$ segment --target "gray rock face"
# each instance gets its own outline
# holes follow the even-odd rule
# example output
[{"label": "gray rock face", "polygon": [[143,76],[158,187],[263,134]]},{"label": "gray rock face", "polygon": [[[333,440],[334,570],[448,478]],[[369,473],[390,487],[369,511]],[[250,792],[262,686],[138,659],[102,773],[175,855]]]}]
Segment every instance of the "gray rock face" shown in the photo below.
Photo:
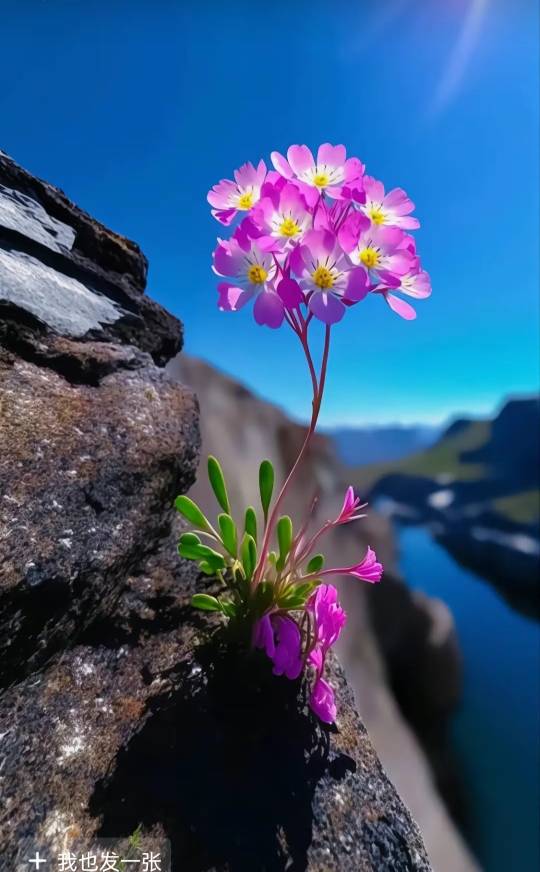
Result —
[{"label": "gray rock face", "polygon": [[[176,556],[179,523],[171,507],[173,497],[192,485],[199,453],[198,404],[194,394],[155,365],[181,344],[181,326],[141,293],[145,262],[136,247],[97,224],[49,186],[34,180],[0,154],[5,185],[39,201],[50,217],[77,229],[72,250],[60,253],[30,237],[19,238],[25,226],[33,233],[36,223],[6,228],[0,234],[2,258],[20,278],[20,294],[0,311],[0,731],[2,810],[0,870],[22,872],[37,849],[50,860],[63,851],[83,853],[100,837],[128,838],[140,825],[143,835],[170,839],[174,872],[261,872],[290,869],[328,872],[430,870],[419,832],[381,766],[358,715],[341,669],[334,660],[330,677],[340,698],[340,720],[333,730],[323,727],[308,713],[303,683],[277,679],[262,653],[249,654],[229,644],[217,619],[194,611],[189,604],[193,591],[213,587]],[[80,281],[93,294],[107,270],[108,305],[138,304],[131,332],[105,320],[81,335],[78,293],[69,280]],[[45,279],[38,289],[39,313],[34,298],[24,298],[24,266],[30,258],[55,274],[65,293],[66,320],[59,322],[60,302]],[[154,346],[148,336],[160,324]],[[48,223],[38,209],[42,229]],[[6,289],[5,269],[0,284]]]},{"label": "gray rock face", "polygon": [[82,338],[124,345],[132,345],[149,354],[161,366],[180,349],[182,339],[181,326],[178,320],[145,295],[147,262],[139,247],[100,224],[69,201],[60,190],[32,176],[0,151],[0,337],[5,348],[54,368],[59,360],[53,346],[59,337]]},{"label": "gray rock face", "polygon": [[60,335],[75,337],[81,337],[93,330],[100,331],[103,325],[114,324],[124,313],[108,298],[74,278],[63,274],[43,264],[36,258],[23,252],[0,250],[0,273],[1,277],[0,300],[22,308],[33,315],[43,324]]},{"label": "gray rock face", "polygon": [[19,191],[0,185],[0,225],[16,231],[26,237],[42,244],[54,251],[61,252],[72,248],[76,234],[73,228],[49,215],[40,203]]}]

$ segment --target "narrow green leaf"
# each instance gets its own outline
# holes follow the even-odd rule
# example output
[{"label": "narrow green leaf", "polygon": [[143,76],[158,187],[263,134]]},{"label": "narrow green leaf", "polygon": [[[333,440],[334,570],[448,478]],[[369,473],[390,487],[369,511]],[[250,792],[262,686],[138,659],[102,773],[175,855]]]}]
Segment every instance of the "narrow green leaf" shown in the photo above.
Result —
[{"label": "narrow green leaf", "polygon": [[301,584],[288,586],[278,601],[278,607],[286,609],[296,609],[304,607],[307,599],[311,593],[318,585],[319,581],[312,581]]},{"label": "narrow green leaf", "polygon": [[245,532],[252,536],[255,542],[257,542],[257,519],[255,511],[253,507],[247,507],[245,515]]},{"label": "narrow green leaf", "polygon": [[177,511],[181,514],[191,523],[195,526],[207,530],[210,528],[209,522],[195,502],[185,495],[182,495],[176,498],[174,505]]},{"label": "narrow green leaf", "polygon": [[215,597],[205,594],[196,594],[192,596],[191,603],[193,607],[207,611],[221,611],[221,606],[219,602]]},{"label": "narrow green leaf", "polygon": [[198,559],[199,555],[198,550],[202,545],[201,541],[198,535],[188,532],[182,534],[179,540],[178,547],[179,554],[183,557],[189,559]]},{"label": "narrow green leaf", "polygon": [[257,561],[257,552],[254,539],[248,534],[246,532],[242,540],[240,552],[241,559],[247,579],[250,580],[253,574]]},{"label": "narrow green leaf", "polygon": [[269,460],[265,460],[260,464],[259,475],[259,485],[261,501],[265,522],[266,522],[273,491],[274,483],[274,469],[272,464]]},{"label": "narrow green leaf", "polygon": [[320,571],[324,565],[325,557],[321,554],[317,554],[312,557],[307,565],[306,571],[310,574],[315,573]]},{"label": "narrow green leaf", "polygon": [[285,564],[291,547],[293,535],[293,528],[291,518],[288,516],[281,516],[277,524],[277,533],[279,548],[279,558],[277,564],[278,570],[282,570]]},{"label": "narrow green leaf", "polygon": [[230,515],[230,506],[224,476],[218,460],[212,454],[208,458],[208,474],[209,480],[217,500],[224,512]]},{"label": "narrow green leaf", "polygon": [[218,523],[223,544],[225,548],[233,557],[237,557],[237,532],[235,522],[229,514],[220,514],[218,517]]}]

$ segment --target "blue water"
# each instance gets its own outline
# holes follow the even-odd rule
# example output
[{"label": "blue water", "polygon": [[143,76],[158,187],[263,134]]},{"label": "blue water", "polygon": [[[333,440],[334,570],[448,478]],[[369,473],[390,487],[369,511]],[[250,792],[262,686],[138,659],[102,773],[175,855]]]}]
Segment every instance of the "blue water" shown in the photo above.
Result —
[{"label": "blue water", "polygon": [[488,583],[460,566],[421,528],[405,527],[400,530],[401,567],[409,585],[444,600],[453,612],[464,660],[464,686],[462,703],[453,723],[453,742],[468,793],[470,810],[469,842],[485,872],[539,872],[540,861],[540,624],[514,611]]}]

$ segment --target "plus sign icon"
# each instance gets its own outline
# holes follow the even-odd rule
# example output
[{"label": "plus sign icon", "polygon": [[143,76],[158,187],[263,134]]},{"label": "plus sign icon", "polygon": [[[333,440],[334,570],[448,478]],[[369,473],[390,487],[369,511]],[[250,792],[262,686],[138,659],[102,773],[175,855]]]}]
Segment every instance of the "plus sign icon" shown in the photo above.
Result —
[{"label": "plus sign icon", "polygon": [[31,870],[39,870],[43,864],[47,863],[46,859],[41,857],[39,851],[36,851],[34,856],[27,859],[28,864],[29,862]]}]

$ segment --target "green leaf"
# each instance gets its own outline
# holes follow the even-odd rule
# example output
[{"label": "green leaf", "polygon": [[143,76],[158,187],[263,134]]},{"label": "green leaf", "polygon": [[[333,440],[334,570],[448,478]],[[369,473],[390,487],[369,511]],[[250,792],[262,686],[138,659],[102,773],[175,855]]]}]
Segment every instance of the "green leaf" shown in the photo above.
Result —
[{"label": "green leaf", "polygon": [[237,551],[238,547],[237,542],[237,532],[235,522],[229,514],[220,514],[218,517],[218,523],[223,544],[226,549],[233,557],[237,557]]},{"label": "green leaf", "polygon": [[204,559],[214,566],[214,571],[222,569],[226,566],[223,556],[218,552],[208,546],[203,544],[195,533],[185,532],[180,538],[178,548],[180,555],[188,559],[195,560]]},{"label": "green leaf", "polygon": [[259,475],[259,485],[261,501],[265,522],[267,521],[268,511],[272,496],[274,484],[274,469],[272,464],[269,460],[265,460],[260,464]]},{"label": "green leaf", "polygon": [[277,564],[277,569],[280,570],[284,567],[291,547],[293,535],[293,528],[291,518],[288,516],[281,516],[277,524],[277,533],[279,548],[279,558]]},{"label": "green leaf", "polygon": [[252,536],[255,542],[257,542],[257,520],[255,511],[253,507],[247,507],[245,515],[245,532]]},{"label": "green leaf", "polygon": [[222,611],[227,617],[232,618],[236,616],[237,610],[237,605],[233,602],[229,600],[218,600]]},{"label": "green leaf", "polygon": [[198,548],[202,546],[201,540],[197,534],[187,532],[182,534],[179,540],[178,549],[180,555],[185,558],[194,560],[199,558]]},{"label": "green leaf", "polygon": [[247,579],[250,580],[257,564],[257,551],[255,542],[252,536],[246,533],[243,538],[240,551],[241,559]]},{"label": "green leaf", "polygon": [[324,565],[325,557],[321,554],[317,554],[312,557],[307,565],[306,570],[308,574],[315,573],[320,571]]},{"label": "green leaf", "polygon": [[272,604],[274,599],[274,585],[269,581],[263,581],[258,584],[255,593],[255,608],[258,615],[262,616]]},{"label": "green leaf", "polygon": [[318,581],[312,581],[301,584],[289,586],[278,600],[278,607],[290,610],[304,608],[307,599],[311,593],[318,585]]},{"label": "green leaf", "polygon": [[205,594],[196,594],[192,596],[191,603],[193,607],[207,611],[221,611],[221,606],[219,602],[215,597]]},{"label": "green leaf", "polygon": [[217,500],[224,512],[230,515],[230,506],[224,476],[221,467],[218,461],[213,455],[208,456],[208,474],[209,480]]},{"label": "green leaf", "polygon": [[185,495],[181,495],[176,498],[174,505],[177,511],[183,515],[189,522],[195,526],[206,530],[210,528],[209,522],[195,502]]}]

